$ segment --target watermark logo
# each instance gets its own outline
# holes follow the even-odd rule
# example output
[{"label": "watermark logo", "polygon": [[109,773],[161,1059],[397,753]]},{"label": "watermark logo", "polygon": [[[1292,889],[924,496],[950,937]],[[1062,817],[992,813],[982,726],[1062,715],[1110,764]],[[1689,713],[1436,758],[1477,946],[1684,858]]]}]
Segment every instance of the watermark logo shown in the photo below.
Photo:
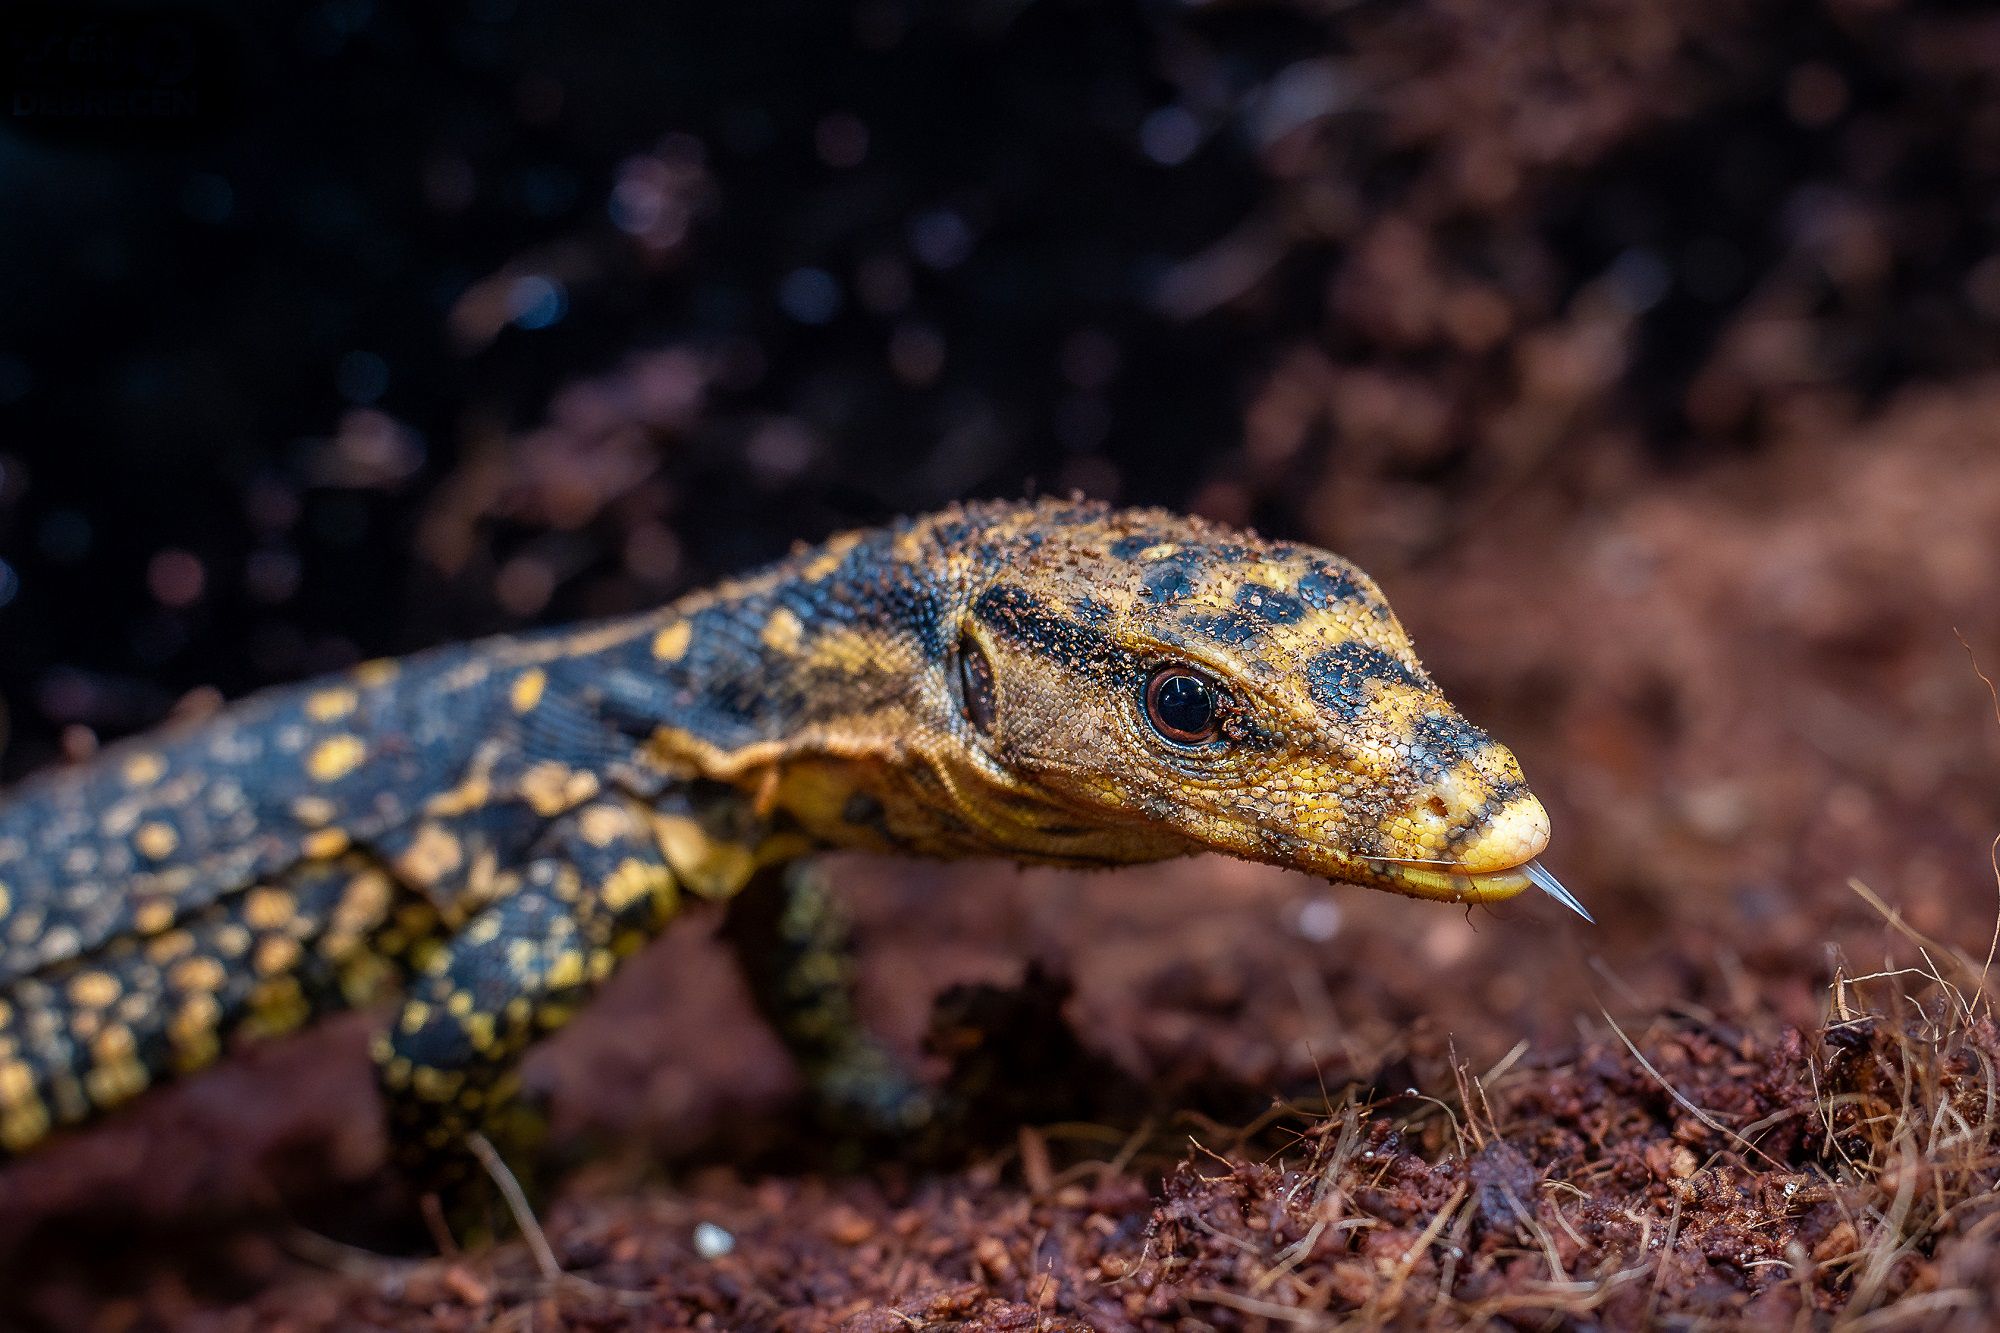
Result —
[{"label": "watermark logo", "polygon": [[198,137],[213,130],[233,116],[239,87],[232,38],[209,17],[191,9],[72,6],[41,8],[0,4],[0,125],[29,136],[62,141],[110,143],[150,142]]}]

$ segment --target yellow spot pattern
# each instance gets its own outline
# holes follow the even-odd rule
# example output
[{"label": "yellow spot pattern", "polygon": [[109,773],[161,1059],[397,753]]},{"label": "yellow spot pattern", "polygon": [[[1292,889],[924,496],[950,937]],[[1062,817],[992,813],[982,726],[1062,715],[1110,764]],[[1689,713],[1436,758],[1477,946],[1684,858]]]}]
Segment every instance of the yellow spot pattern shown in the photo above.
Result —
[{"label": "yellow spot pattern", "polygon": [[164,860],[172,855],[179,845],[179,837],[172,826],[161,822],[150,822],[140,826],[135,833],[133,839],[135,845],[142,854],[156,861]]},{"label": "yellow spot pattern", "polygon": [[760,640],[767,647],[781,654],[789,654],[796,651],[803,634],[803,625],[796,613],[785,607],[781,607],[772,613],[760,633]]},{"label": "yellow spot pattern", "polygon": [[490,783],[485,775],[477,774],[456,787],[433,798],[426,805],[427,813],[440,817],[449,817],[466,813],[484,806],[491,800],[492,793]]},{"label": "yellow spot pattern", "polygon": [[305,710],[308,716],[317,722],[326,723],[338,720],[353,712],[358,704],[358,696],[352,689],[338,687],[315,692],[306,699]]},{"label": "yellow spot pattern", "polygon": [[302,842],[301,846],[306,857],[314,859],[330,859],[343,853],[350,845],[350,837],[344,830],[337,828],[323,828],[309,834]]},{"label": "yellow spot pattern", "polygon": [[178,990],[189,992],[213,992],[219,990],[227,980],[222,963],[216,958],[205,955],[194,955],[183,959],[174,965],[168,975],[169,982]]},{"label": "yellow spot pattern", "polygon": [[421,886],[431,886],[461,868],[464,862],[463,846],[456,837],[437,824],[427,823],[420,827],[406,850],[397,858],[396,869],[411,883]]},{"label": "yellow spot pattern", "polygon": [[11,1107],[20,1105],[35,1097],[35,1082],[33,1072],[24,1062],[10,1060],[0,1063],[0,1107]]},{"label": "yellow spot pattern", "polygon": [[611,911],[621,915],[632,907],[649,898],[657,899],[663,914],[672,907],[674,883],[671,873],[662,866],[646,863],[636,859],[626,859],[613,871],[599,890],[599,896]]},{"label": "yellow spot pattern", "polygon": [[220,1004],[211,993],[198,993],[188,996],[168,1022],[168,1037],[173,1046],[175,1067],[182,1073],[201,1068],[213,1062],[220,1050],[219,1027],[221,1020]]},{"label": "yellow spot pattern", "polygon": [[691,642],[692,631],[690,621],[680,619],[661,629],[655,636],[652,646],[654,658],[666,662],[677,662],[685,655]]},{"label": "yellow spot pattern", "polygon": [[559,763],[550,761],[532,766],[520,779],[520,793],[533,810],[544,816],[553,816],[575,807],[597,793],[600,781],[590,771],[573,769]]},{"label": "yellow spot pattern", "polygon": [[149,943],[146,949],[146,956],[151,962],[163,966],[191,954],[196,946],[193,935],[185,929],[169,929]]},{"label": "yellow spot pattern", "polygon": [[381,658],[368,661],[355,668],[352,679],[362,688],[375,688],[387,684],[396,678],[400,669],[398,663],[394,659]]},{"label": "yellow spot pattern", "polygon": [[298,943],[287,936],[273,935],[266,937],[258,943],[253,952],[252,965],[260,975],[268,977],[284,973],[295,967],[302,955]]},{"label": "yellow spot pattern", "polygon": [[510,702],[515,712],[524,714],[533,710],[540,702],[547,684],[547,674],[542,668],[532,668],[517,677],[510,689]]},{"label": "yellow spot pattern", "polygon": [[297,916],[298,908],[294,896],[285,890],[269,886],[261,886],[249,892],[244,903],[244,919],[259,930],[280,930],[291,924]]},{"label": "yellow spot pattern", "polygon": [[145,787],[157,782],[166,772],[165,760],[155,752],[140,752],[127,759],[121,771],[122,777],[127,784],[134,787]]},{"label": "yellow spot pattern", "polygon": [[582,811],[578,817],[578,831],[589,845],[600,848],[607,847],[628,832],[632,826],[630,820],[624,811],[608,803],[598,803]]},{"label": "yellow spot pattern", "polygon": [[135,928],[143,935],[154,936],[171,928],[176,916],[174,903],[168,899],[156,898],[143,902],[135,909],[133,919]]},{"label": "yellow spot pattern", "polygon": [[351,734],[343,734],[327,738],[314,747],[307,760],[308,771],[315,780],[323,782],[335,782],[353,772],[366,759],[367,751],[365,743],[358,737]]},{"label": "yellow spot pattern", "polygon": [[293,816],[303,824],[317,827],[329,824],[337,817],[338,809],[333,802],[321,796],[309,795],[295,800],[292,807]]},{"label": "yellow spot pattern", "polygon": [[115,1003],[121,994],[121,987],[115,978],[106,973],[97,971],[85,971],[72,978],[69,987],[69,998],[77,1005],[92,1009],[104,1009]]}]

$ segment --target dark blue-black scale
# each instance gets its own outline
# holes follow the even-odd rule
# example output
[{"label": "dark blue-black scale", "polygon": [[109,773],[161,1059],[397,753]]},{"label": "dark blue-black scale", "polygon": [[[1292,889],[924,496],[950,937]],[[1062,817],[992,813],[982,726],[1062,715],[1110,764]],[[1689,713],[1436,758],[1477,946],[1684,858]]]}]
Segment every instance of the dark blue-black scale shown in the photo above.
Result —
[{"label": "dark blue-black scale", "polygon": [[776,711],[773,693],[789,676],[775,676],[768,671],[760,632],[777,605],[773,591],[765,589],[701,608],[689,618],[691,636],[686,654],[665,673],[678,687],[675,701],[684,704],[659,720],[680,728],[722,748],[734,749],[761,739]]},{"label": "dark blue-black scale", "polygon": [[1317,610],[1328,610],[1340,603],[1367,599],[1362,587],[1348,572],[1335,567],[1319,566],[1301,577],[1297,586],[1298,595],[1305,604]]},{"label": "dark blue-black scale", "polygon": [[[799,571],[812,556],[795,557],[766,574],[743,579],[744,590],[700,608],[689,616],[689,645],[680,661],[664,663],[653,660],[647,640],[636,640],[613,664],[593,662],[587,687],[621,734],[641,737],[660,725],[681,730],[727,751],[779,736],[830,712],[849,712],[872,697],[887,698],[909,685],[885,665],[879,679],[804,665],[814,635],[845,630],[883,631],[908,640],[930,661],[943,662],[956,638],[943,592],[919,570],[897,562],[891,553],[893,529],[859,543],[822,577],[807,580]],[[775,612],[783,609],[798,619],[802,635],[795,651],[767,645],[762,637]]]},{"label": "dark blue-black scale", "polygon": [[1235,601],[1236,607],[1245,614],[1273,624],[1296,624],[1304,615],[1306,607],[1301,598],[1290,593],[1261,584],[1252,582],[1243,584],[1239,589]]},{"label": "dark blue-black scale", "polygon": [[[1415,751],[1412,755],[1412,765],[1421,779],[1430,780],[1492,745],[1491,739],[1484,731],[1458,716],[1431,712],[1419,719],[1414,728]],[[1510,790],[1504,793],[1496,791],[1492,797],[1511,799],[1516,793]]]},{"label": "dark blue-black scale", "polygon": [[1197,551],[1183,550],[1150,562],[1143,567],[1141,577],[1141,595],[1150,603],[1157,606],[1171,603],[1191,595],[1205,557]]},{"label": "dark blue-black scale", "polygon": [[1074,612],[1078,621],[1093,628],[1101,628],[1109,623],[1113,615],[1113,609],[1108,603],[1086,594],[1077,600],[1074,607]]},{"label": "dark blue-black scale", "polygon": [[1301,578],[1297,585],[1298,595],[1305,605],[1317,610],[1329,610],[1340,604],[1359,604],[1366,607],[1376,619],[1387,621],[1392,614],[1385,600],[1370,589],[1351,572],[1338,566],[1318,565]]},{"label": "dark blue-black scale", "polygon": [[1491,739],[1484,731],[1456,715],[1433,713],[1421,717],[1415,726],[1414,740],[1447,764],[1457,763],[1491,744]]},{"label": "dark blue-black scale", "polygon": [[954,549],[968,544],[979,531],[973,524],[963,519],[947,519],[936,524],[933,529],[934,540],[943,548]]},{"label": "dark blue-black scale", "polygon": [[[891,554],[897,528],[855,544],[829,573],[814,581],[801,578],[780,579],[775,590],[778,602],[798,616],[809,637],[817,629],[858,627],[898,632],[912,638],[928,661],[942,661],[956,636],[946,621],[945,600],[926,569],[897,562]],[[954,530],[955,542],[969,541],[974,530],[963,521],[944,525]]]},{"label": "dark blue-black scale", "polygon": [[1257,620],[1235,612],[1217,612],[1187,616],[1181,621],[1186,627],[1215,641],[1234,647],[1239,647],[1254,641],[1264,632],[1265,626]]},{"label": "dark blue-black scale", "polygon": [[973,604],[973,615],[1003,635],[1072,669],[1102,674],[1110,670],[1119,656],[1116,646],[1106,633],[1073,617],[1060,614],[1032,594],[1015,585],[999,584],[984,591]]},{"label": "dark blue-black scale", "polygon": [[1112,543],[1108,549],[1113,558],[1129,561],[1137,557],[1140,553],[1159,543],[1160,537],[1154,533],[1138,533],[1121,538]]},{"label": "dark blue-black scale", "polygon": [[[513,723],[522,756],[529,762],[554,759],[574,768],[599,771],[630,756],[633,741],[649,735],[657,721],[658,679],[644,681],[653,715],[637,726],[627,726],[629,711],[606,702],[629,681],[641,679],[628,670],[620,670],[617,655],[558,658],[546,665],[547,682],[539,705]],[[497,684],[510,688],[515,676],[506,673]]]},{"label": "dark blue-black scale", "polygon": [[944,597],[923,572],[908,568],[893,572],[882,586],[882,607],[888,622],[913,638],[927,662],[942,662],[956,638],[955,625],[950,622]]},{"label": "dark blue-black scale", "polygon": [[1419,688],[1428,684],[1419,673],[1383,650],[1351,641],[1316,655],[1306,666],[1308,687],[1316,702],[1340,719],[1351,720],[1367,710],[1372,682],[1383,681]]}]

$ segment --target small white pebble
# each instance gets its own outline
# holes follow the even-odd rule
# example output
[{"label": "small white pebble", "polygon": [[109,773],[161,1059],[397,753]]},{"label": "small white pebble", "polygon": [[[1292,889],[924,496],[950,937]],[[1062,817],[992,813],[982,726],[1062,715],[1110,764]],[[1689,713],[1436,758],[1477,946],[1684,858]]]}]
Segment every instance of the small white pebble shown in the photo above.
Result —
[{"label": "small white pebble", "polygon": [[1330,898],[1316,898],[1301,905],[1294,924],[1299,935],[1315,943],[1324,943],[1333,939],[1340,931],[1342,924],[1342,913],[1338,904]]},{"label": "small white pebble", "polygon": [[711,1222],[703,1221],[695,1226],[692,1239],[695,1250],[703,1259],[713,1260],[730,1254],[735,1247],[736,1239],[729,1231]]}]

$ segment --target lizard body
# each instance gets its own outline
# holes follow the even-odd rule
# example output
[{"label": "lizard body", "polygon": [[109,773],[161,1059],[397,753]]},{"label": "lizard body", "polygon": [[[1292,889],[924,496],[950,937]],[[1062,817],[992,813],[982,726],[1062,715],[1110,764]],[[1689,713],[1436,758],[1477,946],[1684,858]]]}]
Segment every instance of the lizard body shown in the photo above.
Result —
[{"label": "lizard body", "polygon": [[[1101,866],[1214,850],[1424,898],[1497,902],[1536,882],[1548,823],[1509,752],[1458,716],[1438,693],[1374,582],[1339,557],[1160,512],[1044,502],[970,505],[842,537],[654,612],[603,623],[454,646],[251,697],[192,729],[125,742],[87,764],[29,780],[0,805],[0,1159],[214,1060],[236,1039],[291,1030],[328,1010],[403,996],[376,1054],[399,1141],[439,1154],[501,1111],[511,1067],[530,1040],[557,1027],[691,896],[726,900],[821,847]],[[780,911],[781,995],[767,1006],[811,1071],[831,1078],[868,1060],[848,1033],[839,977],[802,967],[813,922]]]}]

